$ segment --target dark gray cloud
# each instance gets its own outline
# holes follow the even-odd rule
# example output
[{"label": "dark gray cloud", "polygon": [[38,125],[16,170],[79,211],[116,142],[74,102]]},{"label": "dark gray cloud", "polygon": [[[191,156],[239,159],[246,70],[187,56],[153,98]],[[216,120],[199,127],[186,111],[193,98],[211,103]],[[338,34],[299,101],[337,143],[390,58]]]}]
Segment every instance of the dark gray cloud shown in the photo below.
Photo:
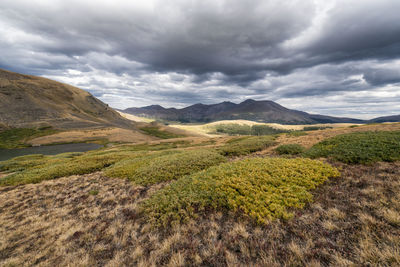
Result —
[{"label": "dark gray cloud", "polygon": [[[198,102],[211,103],[228,100],[237,102],[249,98],[274,100],[291,107],[313,112],[327,112],[331,115],[347,115],[360,114],[364,116],[382,115],[398,111],[400,80],[400,20],[398,16],[400,2],[396,0],[336,0],[332,1],[314,0],[251,0],[247,1],[237,0],[167,1],[155,0],[143,1],[101,0],[97,1],[25,0],[1,0],[0,5],[0,68],[49,77],[81,87],[88,90],[111,105],[119,108],[159,103],[164,105],[179,107]],[[392,107],[384,112],[375,105],[379,99],[391,99]],[[335,107],[340,114],[332,114]],[[367,106],[371,107],[370,111],[363,110]],[[314,100],[325,104],[316,105]]]}]

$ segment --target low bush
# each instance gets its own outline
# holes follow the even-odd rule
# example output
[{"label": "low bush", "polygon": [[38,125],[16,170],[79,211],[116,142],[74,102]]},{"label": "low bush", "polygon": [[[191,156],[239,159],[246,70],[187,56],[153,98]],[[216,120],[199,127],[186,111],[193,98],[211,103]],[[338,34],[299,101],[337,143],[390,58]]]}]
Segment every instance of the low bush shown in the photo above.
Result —
[{"label": "low bush", "polygon": [[135,159],[123,161],[107,169],[105,174],[111,177],[116,177],[127,178],[138,184],[146,186],[164,181],[168,181],[182,177],[189,174],[203,170],[211,166],[219,164],[226,161],[224,157],[213,151],[212,150],[192,150],[179,153],[164,155],[151,155]]},{"label": "low bush", "polygon": [[281,133],[288,132],[287,130],[283,130],[274,128],[266,125],[255,125],[251,126],[247,125],[231,123],[232,124],[220,124],[216,126],[214,132],[211,133],[221,133],[231,135],[250,135],[257,136],[268,135],[272,135]]},{"label": "low bush", "polygon": [[182,223],[208,209],[238,211],[262,224],[276,218],[288,219],[294,214],[287,208],[301,208],[313,198],[310,191],[330,177],[335,177],[339,175],[338,171],[329,165],[319,161],[301,158],[293,159],[271,158],[253,158],[240,161],[225,163],[191,175],[183,177],[157,192],[141,205],[141,210],[151,223],[156,226],[168,226],[172,224]]},{"label": "low bush", "polygon": [[398,131],[391,132],[387,131],[382,131],[380,132],[362,132],[339,135],[335,137],[327,139],[313,146],[310,150],[305,153],[305,155],[312,158],[327,157],[346,163],[355,164],[361,163],[362,164],[369,164],[380,161],[393,161],[400,160],[400,132]]},{"label": "low bush", "polygon": [[334,127],[328,126],[306,126],[308,127],[304,127],[303,130],[306,131],[322,130],[327,129],[331,129]]},{"label": "low bush", "polygon": [[2,170],[11,171],[17,171],[0,180],[0,186],[13,185],[18,185],[32,183],[37,183],[46,180],[67,176],[91,173],[100,170],[113,164],[125,158],[137,155],[133,153],[121,152],[116,152],[96,155],[97,152],[87,153],[73,157],[68,153],[65,158],[59,155],[55,156],[43,156],[37,155],[36,158],[21,160],[17,160],[13,159],[8,161],[2,162],[1,167]]},{"label": "low bush", "polygon": [[25,142],[29,140],[38,137],[53,134],[58,131],[49,127],[43,127],[38,129],[32,128],[17,128],[0,131],[0,148],[8,149],[24,147],[28,146]]},{"label": "low bush", "polygon": [[272,136],[264,136],[260,137],[252,137],[235,140],[233,140],[218,148],[219,153],[225,156],[237,156],[250,154],[254,152],[260,151],[266,148],[275,144],[274,139],[276,138]]},{"label": "low bush", "polygon": [[149,135],[164,139],[176,138],[183,137],[183,135],[181,135],[177,134],[162,130],[159,129],[161,128],[154,126],[146,126],[148,127],[143,127],[139,129]]},{"label": "low bush", "polygon": [[256,136],[269,135],[273,135],[283,133],[287,133],[288,131],[289,130],[278,129],[265,125],[253,125],[252,128],[252,134],[250,134]]},{"label": "low bush", "polygon": [[156,151],[167,150],[171,149],[188,147],[192,146],[191,142],[183,140],[179,141],[171,142],[164,142],[156,144],[151,144],[147,143],[134,145],[125,145],[114,148],[113,150],[118,151]]},{"label": "low bush", "polygon": [[237,124],[232,123],[230,124],[220,124],[216,126],[215,127],[215,133],[221,133],[231,135],[251,135],[251,126],[247,125]]},{"label": "low bush", "polygon": [[285,134],[288,136],[291,137],[296,137],[308,135],[308,133],[304,131],[291,131]]},{"label": "low bush", "polygon": [[296,155],[300,154],[305,151],[304,147],[298,144],[285,144],[277,147],[275,150],[278,154],[283,155]]}]

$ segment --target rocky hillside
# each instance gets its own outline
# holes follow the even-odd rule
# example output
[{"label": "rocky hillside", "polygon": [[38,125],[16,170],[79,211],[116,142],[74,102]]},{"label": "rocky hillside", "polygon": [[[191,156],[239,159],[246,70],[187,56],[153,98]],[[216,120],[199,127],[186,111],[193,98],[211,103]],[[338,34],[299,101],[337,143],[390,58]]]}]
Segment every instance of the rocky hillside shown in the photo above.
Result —
[{"label": "rocky hillside", "polygon": [[158,105],[154,105],[140,108],[129,108],[124,110],[124,113],[170,121],[191,122],[209,122],[223,120],[233,120],[242,119],[270,123],[293,124],[337,123],[361,123],[364,121],[350,118],[342,118],[320,115],[315,115],[300,111],[288,109],[272,101],[257,101],[249,99],[239,104],[228,102],[224,102],[212,105],[196,104],[182,109],[168,108],[164,108]]},{"label": "rocky hillside", "polygon": [[4,127],[22,127],[51,126],[64,129],[94,127],[114,126],[118,127],[129,128],[133,126],[132,122],[122,117],[115,111],[106,104],[102,102],[87,92],[78,88],[44,78],[15,73],[0,69],[0,124]]}]

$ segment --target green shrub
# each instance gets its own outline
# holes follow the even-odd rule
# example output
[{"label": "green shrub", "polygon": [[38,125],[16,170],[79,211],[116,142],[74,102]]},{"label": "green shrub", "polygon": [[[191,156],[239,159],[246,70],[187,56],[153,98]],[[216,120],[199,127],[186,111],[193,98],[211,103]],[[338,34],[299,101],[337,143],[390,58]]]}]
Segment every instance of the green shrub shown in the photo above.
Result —
[{"label": "green shrub", "polygon": [[94,195],[92,196],[98,195],[99,191],[97,190],[91,190],[90,192],[89,190],[89,195]]},{"label": "green shrub", "polygon": [[370,164],[379,161],[395,161],[400,159],[400,132],[398,131],[393,132],[383,131],[381,132],[362,132],[339,135],[335,137],[325,140],[313,146],[310,150],[305,153],[305,155],[312,158],[325,157],[329,157],[345,163],[355,164],[359,163],[364,164]]},{"label": "green shrub", "polygon": [[91,173],[107,167],[124,158],[136,155],[132,153],[120,152],[109,153],[100,155],[96,155],[97,151],[92,153],[86,153],[82,155],[71,158],[63,158],[59,156],[45,156],[42,158],[37,158],[36,160],[20,161],[20,163],[13,163],[12,160],[1,163],[5,165],[1,168],[10,171],[18,171],[15,173],[11,174],[0,180],[0,186],[11,185],[16,185],[32,183],[38,183],[42,181],[67,176]]},{"label": "green shrub", "polygon": [[307,131],[322,130],[327,129],[331,129],[334,127],[328,126],[306,126],[308,127],[304,127],[303,130],[303,131]]},{"label": "green shrub", "polygon": [[247,125],[237,124],[231,123],[233,124],[220,124],[216,126],[215,127],[215,132],[218,133],[222,133],[230,135],[251,135],[251,126]]},{"label": "green shrub", "polygon": [[275,218],[288,219],[294,214],[287,208],[301,208],[313,198],[310,191],[330,177],[335,177],[340,174],[336,169],[327,164],[313,160],[300,158],[294,159],[270,158],[253,158],[249,159],[222,164],[177,180],[168,186],[157,192],[141,205],[141,210],[151,223],[156,226],[164,226],[184,222],[191,218],[196,217],[198,213],[210,209],[239,211],[260,223],[266,223]]},{"label": "green shrub", "polygon": [[129,179],[134,181],[137,170],[141,167],[145,166],[153,160],[158,157],[172,155],[170,154],[180,153],[180,151],[161,151],[163,152],[145,153],[141,153],[141,155],[137,157],[130,157],[125,159],[118,162],[112,166],[108,167],[104,172],[106,176],[120,178],[124,178]]},{"label": "green shrub", "polygon": [[58,132],[50,127],[43,127],[38,129],[32,128],[17,128],[5,130],[0,132],[0,148],[10,149],[24,147],[28,146],[25,141],[38,137],[53,134]]},{"label": "green shrub", "polygon": [[252,127],[252,131],[251,135],[257,136],[268,135],[273,135],[283,133],[285,133],[289,132],[287,130],[279,129],[274,128],[266,125],[253,125]]},{"label": "green shrub", "polygon": [[297,155],[302,153],[303,151],[304,153],[304,147],[298,144],[285,144],[277,147],[275,150],[278,154],[283,155]]},{"label": "green shrub", "polygon": [[290,137],[296,137],[308,135],[308,133],[303,131],[291,131],[286,134],[286,135]]},{"label": "green shrub", "polygon": [[218,148],[219,153],[225,156],[235,156],[246,155],[258,151],[260,151],[268,147],[273,145],[275,137],[271,136],[263,136],[261,137],[251,137],[238,140],[234,140]]},{"label": "green shrub", "polygon": [[164,142],[156,144],[148,144],[148,143],[133,145],[127,145],[119,146],[115,148],[112,149],[115,151],[156,151],[172,149],[179,148],[190,147],[191,143],[190,142],[185,140],[180,140],[182,141],[168,142]]},{"label": "green shrub", "polygon": [[181,135],[177,134],[162,130],[160,130],[160,128],[156,126],[146,126],[148,127],[143,127],[139,129],[149,135],[164,139],[176,138],[183,137],[183,135]]},{"label": "green shrub", "polygon": [[107,169],[105,174],[111,177],[116,177],[127,178],[140,185],[148,185],[180,178],[184,176],[207,168],[211,166],[219,164],[226,161],[226,159],[214,151],[208,150],[192,150],[184,152],[160,156],[161,155],[152,155],[136,159],[123,161]]},{"label": "green shrub", "polygon": [[266,125],[255,125],[251,126],[247,125],[232,123],[230,124],[220,124],[216,126],[215,125],[215,129],[213,133],[221,133],[231,135],[251,135],[255,136],[270,135],[278,134],[280,133],[287,132],[287,130],[283,130],[274,128]]}]

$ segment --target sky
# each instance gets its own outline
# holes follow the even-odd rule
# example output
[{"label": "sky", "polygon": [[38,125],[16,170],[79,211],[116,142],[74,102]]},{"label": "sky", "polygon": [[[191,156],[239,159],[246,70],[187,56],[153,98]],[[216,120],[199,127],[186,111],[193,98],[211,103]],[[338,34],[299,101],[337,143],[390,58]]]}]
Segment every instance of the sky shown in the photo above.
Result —
[{"label": "sky", "polygon": [[68,0],[0,0],[0,68],[22,73],[42,76],[73,85],[86,90],[111,106],[120,109],[157,104],[167,107],[183,107],[197,103],[211,104],[226,101],[238,103],[247,99],[272,100],[286,107],[319,114],[360,118],[370,118],[378,116],[400,114],[400,0],[394,0],[171,0],[167,1],[157,0]]}]

